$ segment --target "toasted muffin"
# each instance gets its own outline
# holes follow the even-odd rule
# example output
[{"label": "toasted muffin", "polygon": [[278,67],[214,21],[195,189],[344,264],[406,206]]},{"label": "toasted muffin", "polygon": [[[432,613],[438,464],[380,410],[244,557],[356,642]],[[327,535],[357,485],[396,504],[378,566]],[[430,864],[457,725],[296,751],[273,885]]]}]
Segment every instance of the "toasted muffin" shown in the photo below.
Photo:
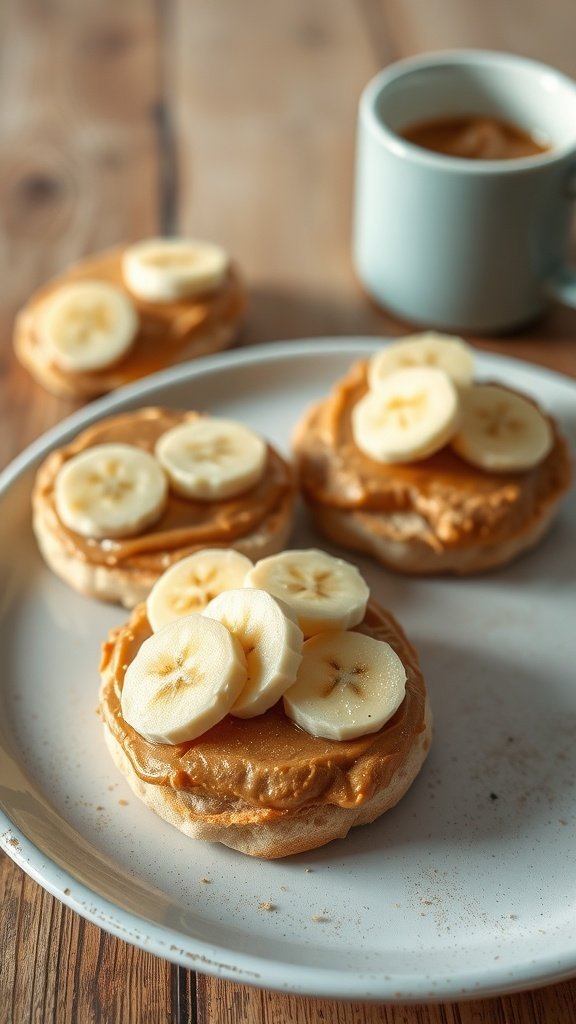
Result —
[{"label": "toasted muffin", "polygon": [[[76,262],[32,295],[16,317],[13,342],[16,356],[38,383],[56,395],[77,399],[91,399],[168,366],[229,348],[235,341],[246,305],[246,293],[238,267],[219,248],[203,243],[172,239],[158,239],[103,251]],[[184,277],[170,260],[186,255],[197,256],[194,273]]]},{"label": "toasted muffin", "polygon": [[[136,410],[96,422],[70,443],[53,451],[38,469],[32,495],[33,527],[43,559],[58,576],[82,593],[129,607],[144,599],[155,582],[168,566],[201,547],[234,547],[253,560],[283,548],[291,531],[295,488],[290,466],[270,444],[240,425],[194,412],[152,407]],[[224,478],[218,471],[218,451],[214,462],[209,452],[191,494],[186,491],[186,474],[179,480],[173,451],[165,454],[158,447],[174,436],[180,444],[180,430],[198,426],[239,433],[241,447],[249,441],[257,447],[253,461],[247,464],[248,450],[240,460],[238,472],[233,448],[226,462]],[[84,460],[87,455],[101,460],[87,481]],[[128,456],[130,466],[121,461]]]},{"label": "toasted muffin", "polygon": [[[412,574],[474,573],[504,565],[538,543],[549,528],[572,479],[568,447],[553,417],[539,408],[534,401],[498,383],[472,380],[472,356],[459,340],[426,335],[396,343],[369,360],[359,360],[326,398],[307,411],[295,428],[293,442],[300,488],[320,533],[341,546],[370,554],[388,568]],[[415,414],[420,409],[426,429]],[[457,355],[454,377],[454,350]]]},{"label": "toasted muffin", "polygon": [[[347,565],[336,559],[312,572],[303,563],[331,557],[315,552],[289,552],[290,561],[299,560],[298,579],[304,599],[299,608],[282,600],[295,594],[287,575],[279,590],[275,577],[276,557],[257,563],[244,588],[220,593],[199,613],[176,617],[153,632],[145,603],[135,608],[126,624],[112,631],[102,647],[100,710],[108,751],[137,796],[161,817],[192,838],[217,842],[257,858],[272,859],[305,852],[347,835],[352,827],[374,821],[397,803],[412,785],[429,751],[432,725],[429,703],[416,653],[392,614],[371,599],[355,604],[354,625],[344,629],[326,628],[327,621],[302,619],[302,607],[325,603],[326,580],[342,573],[335,604],[346,605]],[[226,644],[237,644],[217,679],[206,651],[214,655],[221,638],[200,645],[204,654],[197,654],[195,640],[207,629],[224,631]],[[251,586],[266,577],[274,593]],[[274,604],[274,616],[265,610]]]}]

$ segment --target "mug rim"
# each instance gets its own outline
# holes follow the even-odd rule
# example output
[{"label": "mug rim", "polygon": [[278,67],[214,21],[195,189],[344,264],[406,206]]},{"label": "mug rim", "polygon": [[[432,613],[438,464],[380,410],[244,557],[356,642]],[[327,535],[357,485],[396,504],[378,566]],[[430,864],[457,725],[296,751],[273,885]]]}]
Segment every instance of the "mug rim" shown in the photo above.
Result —
[{"label": "mug rim", "polygon": [[507,174],[528,171],[560,162],[576,150],[576,130],[572,142],[557,146],[547,152],[502,160],[486,159],[473,159],[444,154],[425,149],[407,140],[385,124],[376,112],[376,104],[385,87],[392,82],[415,70],[454,65],[460,66],[473,65],[509,67],[514,65],[528,69],[533,72],[551,76],[563,87],[573,92],[576,104],[576,81],[564,73],[545,63],[518,54],[502,51],[468,48],[431,51],[394,61],[375,75],[363,89],[359,103],[360,120],[398,156],[435,167],[470,174]]}]

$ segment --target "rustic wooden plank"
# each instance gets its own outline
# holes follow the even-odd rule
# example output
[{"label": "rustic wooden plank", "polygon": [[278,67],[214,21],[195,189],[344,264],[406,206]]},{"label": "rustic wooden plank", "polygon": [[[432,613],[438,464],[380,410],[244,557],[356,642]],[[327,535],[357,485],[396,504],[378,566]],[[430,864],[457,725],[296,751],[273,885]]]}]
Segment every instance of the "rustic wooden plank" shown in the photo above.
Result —
[{"label": "rustic wooden plank", "polygon": [[155,4],[131,0],[121,5],[109,0],[95,5],[88,2],[39,4],[29,0],[8,0],[0,6],[0,84],[3,99],[0,110],[0,271],[2,278],[0,333],[0,371],[5,384],[0,401],[0,419],[7,423],[21,420],[18,436],[11,438],[5,431],[0,439],[0,464],[74,406],[49,398],[17,365],[11,349],[12,318],[33,289],[84,253],[158,230],[161,179],[158,155],[159,68],[157,56]]},{"label": "rustic wooden plank", "polygon": [[[301,0],[273,7],[264,0],[155,3],[145,0],[87,2],[7,0],[0,7],[0,265],[4,282],[0,298],[0,422],[13,428],[0,431],[0,464],[72,407],[45,395],[14,363],[9,343],[12,316],[31,290],[71,259],[112,242],[172,228],[221,240],[242,262],[252,290],[252,305],[244,341],[322,334],[405,333],[408,328],[367,304],[353,278],[349,247],[356,105],[363,84],[381,65],[402,55],[440,46],[474,45],[516,49],[575,73],[572,0],[555,0],[526,12],[523,0],[479,5],[472,0],[437,0],[425,6],[417,0]],[[560,1024],[572,1019],[576,996],[575,981],[504,999],[421,1007],[402,1007],[306,999],[252,989],[175,968],[100,932],[46,894],[2,855],[0,859],[0,950],[0,1005],[14,1022],[201,1022],[205,1024],[285,1024],[323,1021],[329,1024]],[[557,308],[527,332],[512,339],[477,339],[483,346],[576,374],[574,350],[575,313]]]},{"label": "rustic wooden plank", "polygon": [[[45,394],[16,363],[11,348],[12,322],[17,310],[33,289],[85,252],[158,230],[164,206],[161,193],[165,186],[158,151],[162,113],[158,58],[156,5],[152,2],[103,0],[99,4],[8,0],[0,6],[0,82],[3,100],[0,109],[0,335],[0,466],[75,406]],[[3,913],[0,917],[0,1018],[15,1024],[79,1021],[165,1021],[170,1015],[172,967],[101,932],[53,899],[1,854],[0,871]]]},{"label": "rustic wooden plank", "polygon": [[3,952],[0,963],[0,1019],[7,1024],[87,1024],[91,1022],[162,1024],[171,1020],[171,967],[166,962],[115,939],[66,908],[31,880],[3,854],[0,858],[0,948]]},{"label": "rustic wooden plank", "polygon": [[444,1004],[422,1005],[397,1005],[380,1003],[340,1002],[289,996],[255,990],[233,983],[198,978],[200,1012],[198,1018],[198,1024],[291,1024],[376,1024],[541,1024],[567,1024],[572,1018],[576,994],[576,982],[570,982],[504,998]]},{"label": "rustic wooden plank", "polygon": [[389,27],[389,32],[397,47],[404,55],[437,49],[460,48],[479,48],[505,50],[546,62],[573,76],[575,68],[573,40],[575,25],[575,15],[572,0],[554,0],[554,7],[542,4],[527,4],[522,0],[509,0],[505,3],[489,0],[480,5],[472,0],[436,0],[424,5],[418,0],[377,0]]},{"label": "rustic wooden plank", "polygon": [[365,302],[351,272],[350,249],[351,206],[357,105],[362,87],[380,65],[365,21],[354,5],[344,0],[304,0],[271,7],[254,0],[235,5],[217,0],[220,17],[214,17],[214,5],[198,5],[192,14],[186,0],[175,2],[169,45],[174,57],[168,72],[167,87],[171,96],[178,165],[180,230],[218,239],[238,258],[248,277],[252,302],[244,335],[249,342],[296,336],[381,332],[384,317]]}]

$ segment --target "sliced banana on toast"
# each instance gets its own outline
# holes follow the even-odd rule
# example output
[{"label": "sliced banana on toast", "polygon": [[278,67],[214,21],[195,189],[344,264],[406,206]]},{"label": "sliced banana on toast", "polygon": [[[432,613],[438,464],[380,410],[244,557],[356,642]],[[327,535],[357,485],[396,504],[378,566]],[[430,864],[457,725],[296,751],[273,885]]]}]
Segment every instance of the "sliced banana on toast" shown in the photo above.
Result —
[{"label": "sliced banana on toast", "polygon": [[231,714],[241,718],[250,718],[263,713],[279,700],[288,687],[294,683],[302,657],[303,635],[292,609],[263,590],[245,588],[223,592],[213,599],[203,612],[205,616],[219,620],[239,641],[245,654],[247,669],[247,681],[231,710]]},{"label": "sliced banana on toast", "polygon": [[474,371],[474,357],[472,349],[462,338],[431,332],[415,334],[389,344],[370,359],[368,365],[368,381],[371,389],[377,391],[387,377],[399,370],[418,366],[433,367],[444,371],[458,385],[466,385],[472,382]]},{"label": "sliced banana on toast", "polygon": [[495,472],[518,471],[526,470],[542,461],[550,451],[554,442],[554,436],[549,421],[536,406],[526,398],[501,386],[490,384],[478,384],[465,390],[462,395],[462,417],[458,432],[452,440],[453,449],[468,462],[482,469]]},{"label": "sliced banana on toast", "polygon": [[154,633],[169,622],[188,614],[202,612],[215,597],[224,591],[242,587],[247,572],[252,568],[253,563],[248,557],[233,549],[213,548],[199,550],[175,563],[162,574],[153,586],[146,600],[147,617]]},{"label": "sliced banana on toast", "polygon": [[459,391],[445,371],[432,367],[416,366],[397,371],[382,379],[377,391],[369,391],[357,402],[352,411],[352,427],[354,439],[359,449],[375,461],[383,463],[408,462],[426,458],[448,443],[456,431],[459,421]]},{"label": "sliced banana on toast", "polygon": [[59,519],[71,530],[83,536],[98,538],[119,538],[138,534],[159,519],[165,508],[168,492],[167,478],[157,460],[147,452],[135,446],[117,443],[92,446],[67,460],[57,474],[54,485],[54,498]]},{"label": "sliced banana on toast", "polygon": [[302,660],[296,682],[284,695],[283,701],[286,714],[303,729],[315,736],[333,740],[346,740],[378,731],[393,715],[405,698],[406,672],[401,660],[388,643],[353,631],[332,631],[319,634],[305,641]]},{"label": "sliced banana on toast", "polygon": [[224,249],[214,244],[191,239],[175,238],[153,238],[129,246],[123,254],[122,269],[124,280],[130,291],[140,299],[151,302],[166,303],[197,296],[215,290],[224,282],[229,266],[229,258]]},{"label": "sliced banana on toast", "polygon": [[126,669],[121,697],[122,714],[126,722],[151,742],[176,744],[194,739],[221,721],[230,710],[246,682],[247,674],[246,660],[240,643],[224,625],[197,613],[172,621],[143,642],[136,656]]},{"label": "sliced banana on toast", "polygon": [[369,588],[357,568],[350,563],[315,549],[285,551],[258,561],[246,576],[244,585],[266,590],[294,609],[300,626],[306,637],[325,630],[349,629],[363,620],[369,595]]},{"label": "sliced banana on toast", "polygon": [[[330,739],[346,739],[380,730],[404,699],[406,674],[402,663],[389,644],[349,630],[363,620],[370,591],[355,566],[316,549],[284,552],[258,562],[244,573],[242,586],[226,589],[227,583],[246,568],[235,552],[207,549],[177,563],[164,574],[147,601],[148,620],[159,628],[143,644],[126,671],[122,701],[124,719],[150,741],[177,743],[197,737],[228,715],[248,719],[263,714],[284,697],[285,714],[307,732]],[[188,605],[202,603],[209,589],[222,588],[200,613],[187,614]],[[212,632],[203,628],[202,620],[214,624]],[[304,631],[312,638],[304,642]]]},{"label": "sliced banana on toast", "polygon": [[264,439],[247,427],[234,421],[216,417],[201,416],[175,427],[162,435],[155,446],[155,454],[167,473],[173,490],[181,496],[203,501],[224,500],[247,491],[259,482],[265,470],[268,450]]},{"label": "sliced banana on toast", "polygon": [[39,320],[39,333],[50,357],[64,370],[75,373],[95,371],[116,363],[126,355],[135,341],[139,324],[137,313],[131,300],[118,288],[111,284],[101,281],[82,280],[61,285],[46,302]]}]

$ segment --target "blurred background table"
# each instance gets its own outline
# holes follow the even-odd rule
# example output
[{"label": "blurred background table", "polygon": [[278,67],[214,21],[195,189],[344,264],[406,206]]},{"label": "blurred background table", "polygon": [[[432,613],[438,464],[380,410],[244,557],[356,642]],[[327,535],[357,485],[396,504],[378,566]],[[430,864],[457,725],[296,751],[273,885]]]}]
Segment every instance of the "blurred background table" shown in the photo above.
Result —
[{"label": "blurred background table", "polygon": [[[356,106],[362,86],[379,68],[400,57],[449,46],[505,49],[542,60],[576,77],[576,11],[572,0],[485,2],[470,0],[292,0],[155,0],[4,0],[0,8],[0,269],[0,466],[75,407],[46,394],[16,365],[10,345],[14,313],[34,288],[75,258],[111,244],[154,234],[181,232],[220,241],[242,264],[250,287],[250,309],[240,342],[247,345],[286,338],[358,334],[397,335],[410,329],[368,304],[354,280],[349,246]],[[57,902],[1,854],[0,1023],[81,1022],[235,1024],[239,1022],[353,1024],[457,1024],[565,1024],[576,1019],[576,981],[504,998],[429,1006],[368,1005],[279,995],[187,971],[114,939]],[[483,347],[576,375],[576,312],[555,307],[527,331],[509,338],[469,339]]]}]

